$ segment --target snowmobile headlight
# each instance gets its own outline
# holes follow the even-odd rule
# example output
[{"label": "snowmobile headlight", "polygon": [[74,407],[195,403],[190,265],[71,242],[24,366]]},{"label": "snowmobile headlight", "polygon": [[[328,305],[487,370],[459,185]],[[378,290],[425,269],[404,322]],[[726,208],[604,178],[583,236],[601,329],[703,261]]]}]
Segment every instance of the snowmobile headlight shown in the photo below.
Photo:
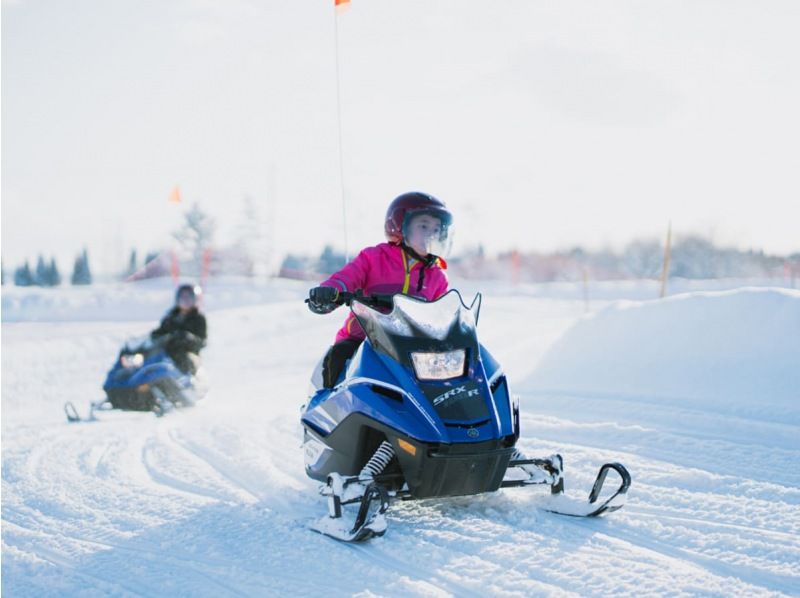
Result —
[{"label": "snowmobile headlight", "polygon": [[120,359],[120,363],[122,367],[130,369],[138,368],[142,366],[144,362],[144,356],[140,352],[135,354],[125,354],[121,355]]},{"label": "snowmobile headlight", "polygon": [[465,361],[466,353],[464,349],[460,349],[446,352],[412,352],[411,356],[415,372],[418,379],[423,380],[446,380],[462,376],[465,368]]}]

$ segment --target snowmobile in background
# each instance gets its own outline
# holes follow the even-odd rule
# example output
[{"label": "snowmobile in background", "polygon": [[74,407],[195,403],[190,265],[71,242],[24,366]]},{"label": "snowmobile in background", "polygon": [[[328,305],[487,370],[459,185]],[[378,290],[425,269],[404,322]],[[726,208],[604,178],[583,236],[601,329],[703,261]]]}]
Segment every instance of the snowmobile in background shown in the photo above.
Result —
[{"label": "snowmobile in background", "polygon": [[[314,530],[342,541],[357,542],[385,534],[387,524],[385,516],[391,499],[417,499],[472,495],[505,488],[544,485],[551,489],[540,505],[546,510],[571,516],[594,517],[622,508],[631,479],[627,469],[617,462],[602,465],[587,500],[566,497],[561,455],[528,460],[515,448],[520,435],[519,403],[511,399],[504,371],[477,339],[476,326],[480,310],[480,293],[468,307],[457,290],[451,290],[433,303],[399,294],[386,296],[340,293],[340,303],[349,305],[367,335],[333,389],[322,388],[319,365],[313,377],[310,397],[301,417],[306,474],[323,483],[319,492],[328,499],[328,514],[312,524]],[[610,490],[605,483],[608,473],[620,481]]]},{"label": "snowmobile in background", "polygon": [[73,403],[67,402],[63,407],[69,422],[96,420],[96,412],[115,410],[153,412],[159,417],[174,409],[191,406],[204,396],[207,390],[204,371],[198,362],[195,374],[182,372],[167,352],[166,347],[173,335],[165,335],[154,339],[149,336],[130,339],[124,344],[107,376],[103,386],[106,395],[104,399],[90,403],[90,410],[87,418],[80,417]]}]

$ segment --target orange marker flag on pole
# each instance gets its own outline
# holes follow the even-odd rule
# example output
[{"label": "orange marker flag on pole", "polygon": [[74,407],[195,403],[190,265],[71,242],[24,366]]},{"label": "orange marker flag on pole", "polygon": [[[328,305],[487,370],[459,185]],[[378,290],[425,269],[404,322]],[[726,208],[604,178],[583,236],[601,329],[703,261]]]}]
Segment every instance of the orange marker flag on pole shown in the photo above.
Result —
[{"label": "orange marker flag on pole", "polygon": [[334,0],[335,4],[335,8],[337,13],[340,13],[349,8],[350,4],[350,0]]},{"label": "orange marker flag on pole", "polygon": [[181,198],[180,191],[178,186],[175,186],[169,196],[169,202],[178,204],[181,203]]}]

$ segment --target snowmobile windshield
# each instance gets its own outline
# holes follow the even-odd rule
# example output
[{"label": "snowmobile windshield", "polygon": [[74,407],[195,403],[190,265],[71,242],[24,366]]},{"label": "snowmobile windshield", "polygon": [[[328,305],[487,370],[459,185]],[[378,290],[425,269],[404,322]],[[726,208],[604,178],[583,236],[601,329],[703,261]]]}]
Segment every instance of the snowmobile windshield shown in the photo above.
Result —
[{"label": "snowmobile windshield", "polygon": [[411,366],[410,352],[420,351],[443,352],[465,348],[477,355],[476,323],[480,306],[480,296],[478,294],[470,307],[466,306],[458,291],[452,290],[432,302],[396,293],[392,298],[393,307],[387,314],[360,300],[353,301],[351,308],[376,351],[385,353],[400,363]]},{"label": "snowmobile windshield", "polygon": [[122,354],[132,354],[141,353],[148,354],[155,351],[163,349],[169,339],[168,335],[161,336],[154,339],[149,335],[144,335],[129,338],[125,343],[121,351]]},{"label": "snowmobile windshield", "polygon": [[135,336],[127,339],[121,351],[122,353],[131,354],[149,351],[153,346],[153,342],[150,335],[143,335],[141,336]]}]

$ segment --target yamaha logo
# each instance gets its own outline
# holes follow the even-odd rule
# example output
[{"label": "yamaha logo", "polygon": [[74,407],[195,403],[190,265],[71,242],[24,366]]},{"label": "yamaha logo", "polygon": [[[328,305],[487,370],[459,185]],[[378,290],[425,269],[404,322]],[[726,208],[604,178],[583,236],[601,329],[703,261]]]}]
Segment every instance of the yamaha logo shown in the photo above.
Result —
[{"label": "yamaha logo", "polygon": [[471,438],[476,438],[480,435],[478,430],[474,428],[470,428],[469,430],[468,428],[467,435]]}]

